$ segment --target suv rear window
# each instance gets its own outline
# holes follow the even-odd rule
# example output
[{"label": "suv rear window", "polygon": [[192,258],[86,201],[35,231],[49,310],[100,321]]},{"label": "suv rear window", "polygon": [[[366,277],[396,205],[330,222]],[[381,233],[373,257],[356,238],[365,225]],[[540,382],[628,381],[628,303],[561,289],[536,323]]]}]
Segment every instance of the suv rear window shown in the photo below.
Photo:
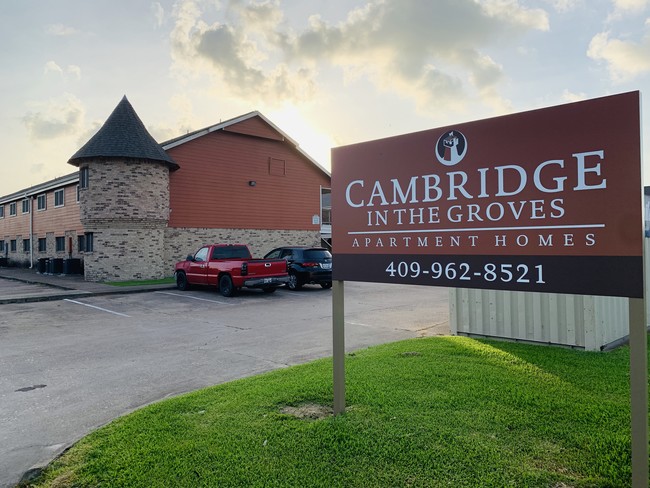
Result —
[{"label": "suv rear window", "polygon": [[331,253],[324,249],[310,249],[304,251],[304,258],[307,260],[317,260],[328,259],[332,257]]}]

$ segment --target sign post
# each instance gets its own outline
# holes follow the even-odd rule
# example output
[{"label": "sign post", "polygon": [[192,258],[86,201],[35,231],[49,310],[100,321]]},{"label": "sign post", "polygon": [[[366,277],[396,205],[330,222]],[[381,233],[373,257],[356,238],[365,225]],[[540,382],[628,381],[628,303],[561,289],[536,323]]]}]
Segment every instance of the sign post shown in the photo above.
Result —
[{"label": "sign post", "polygon": [[625,297],[630,298],[630,336],[634,486],[648,486],[647,340],[644,301],[643,234],[637,231],[642,224],[641,173],[640,92],[627,93],[445,127],[332,149],[332,198],[334,262],[335,396],[335,413],[344,411],[343,312],[343,284],[345,280],[468,288]]}]

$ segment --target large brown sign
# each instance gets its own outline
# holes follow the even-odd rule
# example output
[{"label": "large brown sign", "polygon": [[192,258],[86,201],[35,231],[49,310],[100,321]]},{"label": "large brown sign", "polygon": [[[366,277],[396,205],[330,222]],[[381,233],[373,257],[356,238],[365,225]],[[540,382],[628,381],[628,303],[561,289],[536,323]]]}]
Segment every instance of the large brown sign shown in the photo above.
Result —
[{"label": "large brown sign", "polygon": [[341,280],[422,284],[438,286],[535,291],[643,298],[641,170],[640,147],[640,93],[633,92],[602,98],[440,128],[332,149],[332,199],[334,279]]}]

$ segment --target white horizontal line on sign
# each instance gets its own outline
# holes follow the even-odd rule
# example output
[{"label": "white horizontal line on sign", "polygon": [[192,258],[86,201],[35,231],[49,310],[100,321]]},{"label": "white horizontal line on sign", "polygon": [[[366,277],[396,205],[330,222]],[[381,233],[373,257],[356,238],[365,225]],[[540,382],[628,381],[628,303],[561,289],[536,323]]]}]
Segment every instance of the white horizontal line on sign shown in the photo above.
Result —
[{"label": "white horizontal line on sign", "polygon": [[410,230],[395,230],[373,231],[349,231],[347,235],[392,234],[421,233],[465,232],[492,231],[534,230],[572,229],[604,228],[606,224],[574,224],[576,225],[536,226],[506,227],[463,228],[451,229],[432,229]]}]

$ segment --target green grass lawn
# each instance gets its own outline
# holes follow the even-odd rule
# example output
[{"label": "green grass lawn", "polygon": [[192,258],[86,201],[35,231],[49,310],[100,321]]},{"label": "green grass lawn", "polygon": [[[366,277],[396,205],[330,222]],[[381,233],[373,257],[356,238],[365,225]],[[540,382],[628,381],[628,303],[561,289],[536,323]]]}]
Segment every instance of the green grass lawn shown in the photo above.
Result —
[{"label": "green grass lawn", "polygon": [[[115,421],[82,440],[49,467],[34,486],[75,487],[117,486],[122,487],[449,487],[625,487],[630,485],[629,349],[625,347],[606,353],[591,353],[560,348],[454,337],[440,337],[410,340],[366,349],[347,356],[347,412],[341,416],[322,415],[317,406],[332,407],[332,360],[323,360],[217,386],[154,404]],[[315,415],[302,417],[286,407],[303,407]]]}]

